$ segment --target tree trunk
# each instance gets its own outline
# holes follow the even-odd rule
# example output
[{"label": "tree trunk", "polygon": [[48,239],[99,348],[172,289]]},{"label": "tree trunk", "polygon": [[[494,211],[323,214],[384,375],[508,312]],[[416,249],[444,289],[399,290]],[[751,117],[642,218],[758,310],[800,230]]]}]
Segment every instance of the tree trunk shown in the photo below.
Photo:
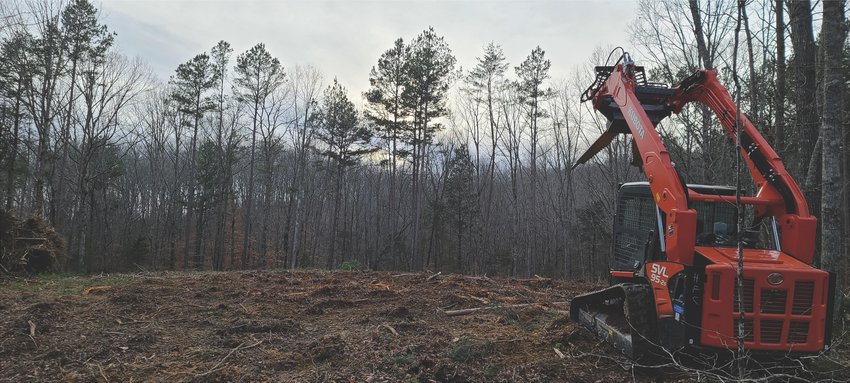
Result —
[{"label": "tree trunk", "polygon": [[741,11],[742,21],[745,30],[746,40],[748,51],[748,58],[750,82],[749,86],[750,106],[748,116],[752,119],[752,123],[758,128],[761,124],[761,116],[758,104],[758,77],[756,73],[753,48],[753,37],[749,26],[746,5],[740,7]]},{"label": "tree trunk", "polygon": [[[268,143],[264,145],[265,150],[264,169],[265,177],[263,189],[263,203],[262,226],[260,238],[260,256],[258,262],[260,268],[266,268],[268,260],[268,238],[272,201],[273,176],[272,151]],[[272,137],[268,139],[274,139]]]},{"label": "tree trunk", "polygon": [[246,209],[244,227],[241,266],[243,269],[248,267],[249,263],[250,240],[252,229],[253,215],[252,209],[253,205],[254,185],[255,152],[256,148],[256,140],[259,104],[255,100],[253,115],[253,126],[251,140],[248,191],[246,197]]},{"label": "tree trunk", "polygon": [[7,211],[12,209],[14,200],[15,190],[15,177],[18,152],[18,148],[20,136],[21,108],[21,100],[20,95],[22,90],[21,87],[22,85],[19,79],[17,86],[13,120],[13,130],[11,140],[11,151],[9,154],[10,157],[7,169],[7,182],[6,199],[5,203]]},{"label": "tree trunk", "polygon": [[[842,237],[842,185],[841,172],[843,115],[845,84],[842,70],[844,42],[848,33],[844,23],[844,1],[824,1],[823,6],[822,43],[824,51],[823,92],[822,162],[821,235],[821,264],[824,270],[832,272],[836,279],[835,307],[844,307],[842,301],[845,284],[846,260],[843,256],[841,247]],[[834,321],[841,318],[842,310],[835,310]]]},{"label": "tree trunk", "polygon": [[786,83],[785,36],[784,11],[783,0],[776,0],[775,4],[776,18],[776,79],[774,103],[775,107],[774,127],[773,136],[774,146],[777,152],[784,155],[785,113],[785,91]]},{"label": "tree trunk", "polygon": [[79,184],[80,189],[79,210],[81,218],[78,222],[79,228],[79,232],[77,241],[78,251],[76,268],[78,273],[84,273],[86,262],[85,262],[87,250],[88,231],[91,219],[90,209],[87,205],[88,195],[83,175]]},{"label": "tree trunk", "polygon": [[204,230],[205,222],[205,203],[202,199],[199,204],[198,215],[196,219],[196,223],[194,243],[194,268],[198,270],[204,270],[205,258],[203,251]]},{"label": "tree trunk", "polygon": [[51,162],[50,158],[49,144],[50,128],[48,122],[43,122],[43,126],[37,128],[39,135],[37,157],[37,163],[35,173],[33,212],[35,216],[44,217],[45,197],[45,181],[48,177],[49,171],[48,167]]},{"label": "tree trunk", "polygon": [[458,224],[456,236],[457,240],[456,268],[458,273],[462,273],[464,272],[462,256],[463,254],[463,226],[464,218],[462,213],[463,209],[459,206],[457,210],[457,219]]},{"label": "tree trunk", "polygon": [[713,58],[708,49],[706,44],[705,35],[703,31],[700,10],[697,0],[689,0],[689,6],[694,24],[694,34],[697,41],[697,45],[700,62],[700,64],[704,65],[705,69],[713,69]]},{"label": "tree trunk", "polygon": [[[712,168],[712,155],[710,130],[711,124],[712,114],[707,106],[703,105],[699,107],[702,118],[701,123],[702,159],[703,165],[696,167],[698,175],[702,182],[712,182],[714,177],[706,170]],[[699,5],[697,0],[689,0],[689,6],[694,25],[694,34],[697,41],[698,54],[700,59],[700,64],[706,69],[714,69],[712,52],[710,52],[707,45],[702,23]]]},{"label": "tree trunk", "polygon": [[[196,253],[191,254],[190,250],[193,246],[192,237],[192,228],[194,219],[195,208],[196,171],[197,151],[197,142],[199,129],[200,117],[197,112],[201,110],[201,93],[197,92],[194,108],[195,112],[193,128],[193,132],[190,144],[190,157],[189,166],[187,202],[187,216],[184,229],[184,244],[186,256],[191,258],[195,267],[198,268],[197,259],[200,255]],[[195,248],[200,248],[199,243]],[[199,234],[195,233],[196,237]]]},{"label": "tree trunk", "polygon": [[[224,228],[225,226],[225,214],[227,202],[227,193],[223,190],[221,190],[222,196],[217,203],[215,223],[215,231],[213,240],[212,263],[212,269],[216,271],[222,271],[222,261],[224,248],[225,232]],[[220,185],[221,189],[224,189],[224,185]]]},{"label": "tree trunk", "polygon": [[[795,58],[794,65],[796,88],[795,94],[796,114],[796,122],[800,145],[796,162],[797,174],[804,179],[808,178],[808,171],[807,167],[818,137],[818,120],[816,100],[817,96],[817,84],[815,62],[816,53],[812,27],[812,20],[811,5],[810,0],[788,1],[792,43]],[[810,202],[813,198],[812,191],[807,188],[805,192]]]},{"label": "tree trunk", "polygon": [[176,252],[176,243],[179,239],[178,226],[179,217],[182,213],[178,214],[178,211],[182,211],[179,204],[181,189],[180,155],[180,150],[181,138],[180,125],[183,122],[178,119],[175,126],[175,137],[174,174],[174,184],[171,193],[171,197],[169,201],[168,218],[168,236],[170,244],[170,264],[169,268],[173,270],[176,266],[177,257]]},{"label": "tree trunk", "polygon": [[291,266],[294,269],[300,265],[299,254],[302,241],[301,230],[302,220],[304,219],[302,210],[303,200],[306,195],[306,174],[309,152],[309,146],[311,142],[309,122],[310,118],[310,101],[307,100],[303,116],[303,128],[300,140],[300,148],[296,150],[300,153],[300,158],[296,157],[297,166],[295,173],[292,190],[294,202],[290,201],[292,213],[290,216],[291,220],[292,243],[290,248]]},{"label": "tree trunk", "polygon": [[342,184],[341,179],[343,174],[342,165],[338,163],[336,171],[334,195],[334,207],[332,221],[332,228],[331,233],[330,248],[327,261],[327,268],[331,270],[336,269],[336,251],[338,235],[338,226],[341,195],[341,188]]},{"label": "tree trunk", "polygon": [[[529,250],[526,261],[526,275],[532,275],[536,270],[536,264],[539,257],[538,250],[538,234],[537,225],[538,221],[537,212],[538,208],[537,203],[537,194],[538,174],[537,163],[538,129],[537,125],[538,103],[536,96],[532,103],[531,122],[531,155],[530,184],[531,197],[530,216],[526,220],[526,225],[528,229],[529,246]],[[535,90],[536,95],[539,90]]]},{"label": "tree trunk", "polygon": [[[413,213],[412,217],[411,234],[410,259],[408,263],[408,270],[413,270],[418,255],[419,229],[419,210],[418,206],[419,202],[419,187],[420,155],[421,145],[418,139],[419,129],[414,128],[414,138],[412,162],[412,189],[411,208]],[[418,125],[418,122],[413,123]]]}]

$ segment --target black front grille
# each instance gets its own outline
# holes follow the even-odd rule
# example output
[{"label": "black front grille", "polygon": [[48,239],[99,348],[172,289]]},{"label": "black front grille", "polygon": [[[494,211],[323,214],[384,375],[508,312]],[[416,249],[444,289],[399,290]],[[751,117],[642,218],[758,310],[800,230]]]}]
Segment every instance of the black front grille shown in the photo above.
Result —
[{"label": "black front grille", "polygon": [[762,343],[780,343],[782,332],[783,320],[760,320],[760,339]]},{"label": "black front grille", "polygon": [[[755,280],[749,279],[743,279],[743,289],[744,297],[743,302],[744,312],[751,313],[753,312],[754,281]],[[735,294],[734,311],[738,313],[738,290],[736,285]]]},{"label": "black front grille", "polygon": [[[809,336],[815,298],[815,281],[808,280],[798,281],[787,281],[784,288],[777,288],[769,285],[766,279],[760,277],[752,279],[743,279],[743,310],[747,317],[744,323],[745,329],[745,341],[769,345],[795,345],[806,344],[810,342]],[[737,338],[739,318],[737,286],[735,290],[733,309],[733,336]],[[755,297],[755,292],[759,292],[759,296]],[[795,317],[786,318],[789,314]]]},{"label": "black front grille", "polygon": [[774,314],[784,314],[786,310],[787,290],[779,289],[761,289],[760,310],[761,313]]},{"label": "black front grille", "polygon": [[797,281],[795,284],[795,291],[793,296],[792,309],[792,314],[797,315],[811,315],[814,289],[814,281]]},{"label": "black front grille", "polygon": [[798,344],[807,342],[807,340],[809,329],[809,321],[792,321],[789,328],[788,343],[796,343]]}]

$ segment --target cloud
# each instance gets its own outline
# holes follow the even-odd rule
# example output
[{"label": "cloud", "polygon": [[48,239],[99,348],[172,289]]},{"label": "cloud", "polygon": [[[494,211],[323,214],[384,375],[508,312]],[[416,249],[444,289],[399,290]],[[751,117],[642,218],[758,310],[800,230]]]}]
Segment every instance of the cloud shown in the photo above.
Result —
[{"label": "cloud", "polygon": [[566,77],[571,69],[584,64],[596,46],[629,44],[625,29],[636,9],[635,3],[620,1],[215,1],[185,0],[159,1],[127,0],[105,0],[102,5],[105,23],[117,34],[118,44],[125,53],[144,58],[162,79],[167,79],[178,65],[199,53],[208,50],[219,40],[231,42],[237,55],[261,41],[287,68],[299,64],[311,64],[322,70],[328,80],[335,76],[357,97],[368,88],[368,73],[379,57],[399,36],[408,41],[430,25],[446,39],[462,67],[473,67],[484,45],[491,41],[502,45],[512,67],[517,65],[539,44],[552,62],[552,78]]}]

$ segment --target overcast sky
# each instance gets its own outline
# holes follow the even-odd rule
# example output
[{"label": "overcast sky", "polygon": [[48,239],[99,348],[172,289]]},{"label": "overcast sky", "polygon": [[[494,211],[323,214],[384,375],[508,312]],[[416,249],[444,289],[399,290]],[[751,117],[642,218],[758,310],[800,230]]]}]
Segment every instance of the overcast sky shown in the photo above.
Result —
[{"label": "overcast sky", "polygon": [[335,76],[352,92],[351,97],[356,98],[368,88],[368,73],[380,55],[399,37],[409,41],[430,25],[447,40],[460,65],[465,68],[473,66],[484,45],[491,41],[501,44],[512,68],[524,59],[536,45],[540,45],[552,63],[552,78],[564,78],[570,70],[583,67],[595,47],[623,45],[628,51],[629,38],[626,30],[633,17],[636,5],[631,1],[408,1],[402,0],[366,1],[358,0],[336,1],[136,0],[103,0],[100,7],[106,24],[116,33],[119,47],[126,54],[143,58],[164,82],[177,66],[199,53],[207,51],[220,39],[232,43],[235,56],[260,42],[288,68],[296,64],[312,64],[322,71],[328,81]]}]

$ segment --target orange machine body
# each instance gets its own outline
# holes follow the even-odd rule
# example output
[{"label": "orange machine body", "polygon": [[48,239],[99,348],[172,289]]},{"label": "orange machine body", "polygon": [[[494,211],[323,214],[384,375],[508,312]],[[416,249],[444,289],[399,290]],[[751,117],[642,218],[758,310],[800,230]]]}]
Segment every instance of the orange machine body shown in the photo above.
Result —
[{"label": "orange machine body", "polygon": [[816,352],[823,349],[828,336],[829,274],[813,267],[817,221],[810,213],[801,190],[785,168],[781,159],[751,122],[737,110],[732,98],[713,70],[699,71],[671,88],[654,89],[636,76],[636,67],[629,61],[610,67],[597,67],[597,88],[587,91],[584,98],[592,101],[595,108],[609,117],[609,128],[577,163],[583,163],[608,144],[618,134],[630,134],[637,163],[644,172],[652,198],[658,208],[660,238],[665,248],[663,259],[648,261],[639,269],[611,270],[612,280],[625,281],[644,277],[652,285],[658,319],[669,318],[673,313],[672,287],[651,278],[662,264],[666,269],[668,278],[683,270],[701,270],[701,296],[700,333],[690,340],[706,347],[737,348],[736,325],[739,315],[735,285],[738,261],[736,248],[696,246],[697,213],[691,204],[695,202],[737,202],[734,195],[703,194],[689,188],[680,177],[655,126],[660,119],[643,109],[647,100],[667,114],[678,113],[689,101],[704,105],[715,113],[726,133],[735,140],[740,129],[740,153],[751,174],[757,193],[739,198],[742,204],[751,205],[756,216],[774,218],[779,236],[781,250],[744,249],[743,256],[745,346],[755,350]]},{"label": "orange machine body", "polygon": [[[750,349],[784,351],[817,352],[824,348],[827,323],[827,309],[828,273],[814,268],[781,251],[743,249],[744,263],[743,306],[745,330],[745,346]],[[737,248],[697,247],[696,251],[712,262],[704,269],[707,277],[703,302],[701,343],[706,346],[737,348],[736,328],[740,315],[736,302],[735,282],[737,263]]]}]

